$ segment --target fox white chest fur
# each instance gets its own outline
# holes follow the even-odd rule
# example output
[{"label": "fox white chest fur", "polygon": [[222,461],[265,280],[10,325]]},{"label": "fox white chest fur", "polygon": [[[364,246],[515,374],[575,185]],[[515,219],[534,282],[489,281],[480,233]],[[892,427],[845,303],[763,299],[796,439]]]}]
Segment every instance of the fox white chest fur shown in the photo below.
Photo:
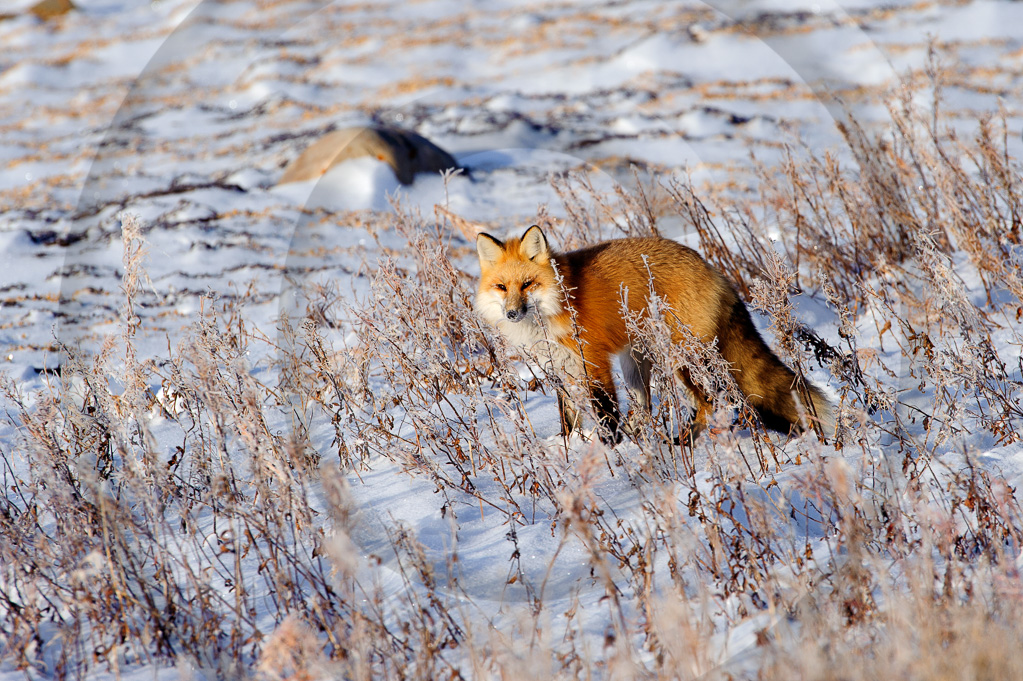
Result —
[{"label": "fox white chest fur", "polygon": [[572,332],[560,319],[563,308],[560,292],[542,291],[527,292],[523,302],[524,314],[515,321],[508,319],[507,297],[493,288],[478,291],[475,308],[482,318],[493,326],[513,345],[525,350],[530,359],[535,359],[544,371],[567,374],[570,378],[579,378],[583,375],[581,358],[560,342]]}]

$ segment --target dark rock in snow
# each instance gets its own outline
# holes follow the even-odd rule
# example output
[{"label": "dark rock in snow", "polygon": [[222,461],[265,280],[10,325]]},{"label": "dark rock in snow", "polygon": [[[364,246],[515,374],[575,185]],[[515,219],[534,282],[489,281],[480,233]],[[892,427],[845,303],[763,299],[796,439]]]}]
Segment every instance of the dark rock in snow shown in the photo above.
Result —
[{"label": "dark rock in snow", "polygon": [[314,142],[296,159],[288,165],[278,184],[303,181],[320,177],[336,165],[350,159],[367,156],[374,157],[388,164],[402,184],[412,184],[415,174],[423,172],[442,172],[449,169],[459,169],[458,164],[450,154],[418,134],[400,129],[380,126],[361,126],[341,129],[325,135]]}]

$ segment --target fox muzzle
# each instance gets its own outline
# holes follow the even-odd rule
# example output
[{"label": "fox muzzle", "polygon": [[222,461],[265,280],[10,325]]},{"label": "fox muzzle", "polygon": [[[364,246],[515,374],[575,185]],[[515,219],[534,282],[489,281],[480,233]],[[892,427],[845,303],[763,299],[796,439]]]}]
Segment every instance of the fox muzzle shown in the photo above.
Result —
[{"label": "fox muzzle", "polygon": [[507,306],[505,312],[506,317],[509,321],[518,322],[524,319],[527,315],[527,307],[524,301],[517,306]]}]

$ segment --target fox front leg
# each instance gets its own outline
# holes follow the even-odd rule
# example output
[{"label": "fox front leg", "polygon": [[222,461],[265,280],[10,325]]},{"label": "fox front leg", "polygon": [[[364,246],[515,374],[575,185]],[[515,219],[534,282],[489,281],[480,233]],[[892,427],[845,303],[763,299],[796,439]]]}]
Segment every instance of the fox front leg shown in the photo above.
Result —
[{"label": "fox front leg", "polygon": [[592,403],[597,416],[598,428],[598,433],[602,442],[606,445],[611,446],[618,444],[622,440],[620,411],[616,399],[609,394],[601,384],[595,384],[591,390]]},{"label": "fox front leg", "polygon": [[[622,438],[620,427],[621,418],[617,403],[611,399],[601,386],[595,385],[591,390],[591,397],[594,410],[597,416],[597,424],[599,437],[606,445],[611,446],[620,442]],[[570,404],[570,400],[566,394],[558,391],[558,406],[563,436],[568,437],[582,423],[582,413]]]},{"label": "fox front leg", "polygon": [[577,428],[581,421],[581,413],[570,404],[568,396],[562,390],[558,390],[557,394],[558,402],[558,407],[561,424],[561,434],[565,437],[570,436],[573,430]]},{"label": "fox front leg", "polygon": [[620,427],[622,421],[616,395],[616,391],[609,358],[603,362],[596,362],[589,367],[589,389],[594,410],[597,416],[598,434],[605,445],[612,446],[620,442],[622,438]]}]

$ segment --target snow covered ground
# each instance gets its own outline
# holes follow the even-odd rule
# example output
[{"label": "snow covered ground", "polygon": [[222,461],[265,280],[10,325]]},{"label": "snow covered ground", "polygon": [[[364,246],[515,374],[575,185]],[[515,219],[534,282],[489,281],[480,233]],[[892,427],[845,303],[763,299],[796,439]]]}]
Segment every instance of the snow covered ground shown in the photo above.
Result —
[{"label": "snow covered ground", "polygon": [[[969,137],[985,114],[1005,112],[1009,153],[1023,158],[1023,2],[844,2],[514,2],[510,0],[392,2],[80,0],[74,11],[46,23],[22,11],[32,3],[16,0],[0,25],[0,296],[0,367],[31,411],[59,382],[63,346],[93,357],[124,337],[125,319],[122,214],[137,215],[146,249],[145,278],[130,313],[138,361],[165,368],[211,307],[227,322],[270,341],[251,344],[243,356],[255,380],[269,386],[281,380],[287,346],[278,327],[283,313],[296,324],[314,303],[318,285],[344,300],[325,336],[337,353],[366,341],[366,329],[340,311],[387,303],[370,276],[386,261],[411,271],[420,263],[395,221],[392,202],[431,225],[448,212],[496,234],[518,233],[544,211],[556,220],[573,218],[573,207],[549,180],[566,170],[611,196],[615,185],[688,174],[697,191],[720,202],[757,196],[757,164],[776,166],[789,148],[850,158],[837,124],[850,112],[867,125],[888,126],[886,104],[902,86],[923,106],[931,106],[926,76],[931,50],[942,74],[942,116]],[[393,534],[399,525],[412,531],[438,572],[458,555],[458,600],[494,629],[521,614],[507,603],[530,603],[539,588],[551,613],[587,609],[582,631],[598,640],[619,625],[587,541],[560,529],[564,511],[541,503],[516,525],[500,481],[473,479],[478,498],[439,489],[435,479],[398,460],[375,454],[346,477],[360,514],[347,549],[365,571],[373,555],[386,566],[369,577],[385,594],[404,590]],[[638,482],[645,474],[627,444],[613,466],[589,443],[560,444],[553,396],[529,392],[526,403],[537,436],[536,465],[553,467],[567,495],[594,495],[626,525],[642,526],[644,508],[666,496],[715,495],[712,446],[700,449],[697,474],[651,491]],[[455,155],[470,174],[446,178],[421,175],[411,187],[400,186],[387,166],[369,158],[348,162],[317,181],[275,187],[285,165],[322,133],[369,122],[414,129]],[[774,613],[741,616],[726,604],[709,619],[707,661],[741,675],[756,667],[757,634]],[[1023,480],[1023,446],[979,433],[941,446],[967,452],[1014,488]],[[28,478],[32,453],[23,447],[22,422],[9,395],[0,438],[9,508],[20,508],[18,481]],[[502,395],[482,391],[435,407],[444,418],[515,419],[495,405]],[[798,299],[797,318],[838,346],[840,320],[815,290]],[[785,508],[808,504],[799,476],[780,467],[762,499]],[[468,291],[477,272],[473,242],[451,229],[446,245]],[[186,676],[186,662],[124,656],[120,672]],[[334,425],[320,417],[305,425],[327,468],[338,459]],[[154,407],[149,428],[168,460],[184,426]],[[58,676],[59,633],[40,632],[43,664],[31,678]],[[1005,316],[995,342],[1004,359],[1019,358],[1018,321]],[[828,537],[811,520],[793,521],[792,536],[811,537],[823,561]],[[665,234],[699,246],[683,218],[668,216],[659,225]],[[857,320],[859,347],[885,353],[883,334]],[[391,409],[395,437],[415,441],[420,426]],[[268,407],[270,428],[280,434],[294,425],[290,411]],[[113,395],[126,391],[124,370],[129,360],[115,359],[109,381]],[[280,621],[280,609],[266,605],[254,614],[265,634]],[[842,390],[823,368],[808,376],[837,399]],[[934,397],[900,377],[908,405]],[[865,445],[852,467],[884,452],[883,438]],[[985,285],[963,265],[968,293],[977,300]],[[0,679],[21,677],[10,654],[0,666]],[[425,466],[445,470],[451,459],[429,450]],[[190,673],[212,677],[225,671],[201,660]],[[91,679],[109,674],[108,656],[87,671]],[[327,492],[312,490],[312,506],[325,512]],[[789,445],[790,456],[819,450],[804,442]],[[169,378],[144,386],[152,396],[174,382]],[[460,673],[485,679],[488,673],[467,663]],[[244,578],[255,583],[258,562],[248,561]],[[481,442],[499,446],[501,425]],[[356,449],[359,433],[342,432]]]}]

